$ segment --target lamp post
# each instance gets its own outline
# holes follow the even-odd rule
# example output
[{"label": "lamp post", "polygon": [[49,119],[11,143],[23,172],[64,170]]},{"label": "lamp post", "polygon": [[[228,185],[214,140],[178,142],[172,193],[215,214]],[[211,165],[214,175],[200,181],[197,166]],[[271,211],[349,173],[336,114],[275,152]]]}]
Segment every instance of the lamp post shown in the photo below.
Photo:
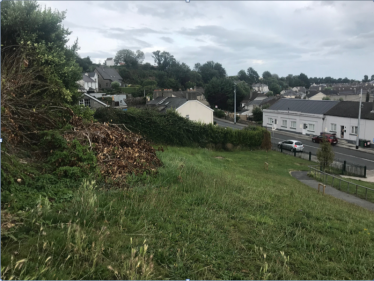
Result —
[{"label": "lamp post", "polygon": [[236,124],[236,84],[234,81],[234,124]]},{"label": "lamp post", "polygon": [[361,109],[362,99],[362,89],[361,87],[360,99],[359,108],[358,123],[357,130],[356,145],[356,149],[358,149],[359,145],[359,140],[360,124]]}]

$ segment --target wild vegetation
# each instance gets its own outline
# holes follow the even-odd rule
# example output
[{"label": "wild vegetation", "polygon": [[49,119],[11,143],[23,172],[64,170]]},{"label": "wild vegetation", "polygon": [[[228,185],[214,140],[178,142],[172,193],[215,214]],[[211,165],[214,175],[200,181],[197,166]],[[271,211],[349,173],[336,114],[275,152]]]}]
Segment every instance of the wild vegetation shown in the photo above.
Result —
[{"label": "wild vegetation", "polygon": [[[132,177],[130,189],[113,189],[106,191],[93,182],[87,182],[74,192],[71,202],[56,206],[43,199],[30,213],[18,213],[11,216],[2,212],[4,228],[2,232],[2,279],[135,279],[290,279],[369,279],[374,273],[372,263],[374,256],[372,249],[374,224],[374,218],[369,211],[328,196],[323,196],[290,176],[289,170],[307,170],[308,161],[268,151],[227,152],[193,148],[169,147],[158,155],[164,164],[157,176]],[[268,162],[268,171],[264,167],[264,161]]]}]

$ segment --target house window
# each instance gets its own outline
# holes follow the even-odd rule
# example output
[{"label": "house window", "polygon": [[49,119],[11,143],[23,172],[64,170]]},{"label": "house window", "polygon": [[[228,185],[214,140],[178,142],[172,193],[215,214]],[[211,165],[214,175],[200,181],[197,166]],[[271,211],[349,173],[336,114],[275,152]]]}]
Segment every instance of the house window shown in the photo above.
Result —
[{"label": "house window", "polygon": [[79,105],[84,105],[84,100],[83,99],[79,101]]},{"label": "house window", "polygon": [[291,125],[290,128],[295,129],[296,129],[296,121],[291,121]]},{"label": "house window", "polygon": [[308,124],[308,130],[310,131],[314,131],[315,129],[315,125],[313,124]]},{"label": "house window", "polygon": [[282,120],[282,127],[287,127],[287,120]]},{"label": "house window", "polygon": [[358,127],[356,126],[351,126],[351,134],[353,134],[357,135]]},{"label": "house window", "polygon": [[331,131],[337,132],[336,131],[336,124],[332,123],[331,124]]},{"label": "house window", "polygon": [[189,115],[186,115],[186,119],[189,119]]},{"label": "house window", "polygon": [[273,118],[268,118],[268,124],[273,124]]},{"label": "house window", "polygon": [[90,99],[85,99],[84,101],[84,105],[90,107]]}]

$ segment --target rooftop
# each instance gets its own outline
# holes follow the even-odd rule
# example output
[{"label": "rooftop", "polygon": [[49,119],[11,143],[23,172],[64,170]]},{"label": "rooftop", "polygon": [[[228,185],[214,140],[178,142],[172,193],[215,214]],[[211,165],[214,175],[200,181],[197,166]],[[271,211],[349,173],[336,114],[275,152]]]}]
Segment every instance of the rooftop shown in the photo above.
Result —
[{"label": "rooftop", "polygon": [[[358,119],[359,107],[359,102],[349,101],[342,101],[325,113],[327,115],[332,116],[343,117],[354,118]],[[361,119],[365,119],[374,120],[374,112],[370,112],[373,110],[373,102],[363,102],[362,104],[361,115]]]},{"label": "rooftop", "polygon": [[306,113],[315,114],[325,114],[329,110],[339,103],[339,101],[317,100],[292,99],[281,99],[278,101],[269,108],[269,110],[273,110],[290,111]]}]

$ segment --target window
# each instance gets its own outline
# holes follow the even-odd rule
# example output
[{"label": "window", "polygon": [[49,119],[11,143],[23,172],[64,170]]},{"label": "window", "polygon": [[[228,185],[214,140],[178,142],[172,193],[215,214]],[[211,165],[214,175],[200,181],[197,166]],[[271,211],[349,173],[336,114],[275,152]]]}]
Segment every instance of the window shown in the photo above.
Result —
[{"label": "window", "polygon": [[83,99],[79,101],[79,105],[84,105],[84,100]]},{"label": "window", "polygon": [[332,123],[331,124],[331,131],[337,132],[336,131],[336,124]]},{"label": "window", "polygon": [[282,127],[287,127],[287,120],[282,120]]},{"label": "window", "polygon": [[273,118],[268,118],[268,124],[273,124]]},{"label": "window", "polygon": [[314,131],[315,129],[315,125],[313,124],[308,124],[308,130],[310,131]]},{"label": "window", "polygon": [[186,119],[189,119],[189,115],[186,115]]},{"label": "window", "polygon": [[84,101],[84,105],[90,107],[90,99],[85,99]]},{"label": "window", "polygon": [[351,126],[351,134],[356,134],[357,136],[358,127],[356,126]]},{"label": "window", "polygon": [[291,121],[291,125],[290,128],[296,129],[296,121]]}]

